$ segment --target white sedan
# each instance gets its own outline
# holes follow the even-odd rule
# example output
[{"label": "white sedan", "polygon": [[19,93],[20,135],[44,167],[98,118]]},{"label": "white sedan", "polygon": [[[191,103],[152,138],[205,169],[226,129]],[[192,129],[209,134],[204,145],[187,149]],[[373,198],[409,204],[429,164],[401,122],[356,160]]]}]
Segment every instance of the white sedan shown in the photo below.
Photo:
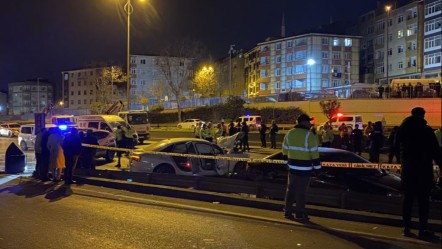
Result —
[{"label": "white sedan", "polygon": [[[235,175],[241,173],[245,170],[246,163],[241,161],[232,161],[225,159],[212,159],[192,157],[185,156],[188,154],[194,155],[233,157],[242,157],[248,155],[240,154],[227,153],[219,146],[206,140],[193,138],[174,138],[164,140],[150,145],[144,148],[144,151],[136,151],[131,158],[132,163],[129,171],[133,172],[158,173],[184,175],[199,175],[203,176],[216,175],[226,175],[230,174]],[[158,154],[155,152],[163,152],[179,154],[183,156],[176,155]]]},{"label": "white sedan", "polygon": [[187,119],[182,122],[178,123],[177,126],[178,128],[189,129],[195,129],[199,122],[202,122],[204,125],[204,122],[199,119]]},{"label": "white sedan", "polygon": [[9,137],[18,136],[20,127],[21,126],[17,123],[4,123],[0,125],[0,136],[5,136]]}]

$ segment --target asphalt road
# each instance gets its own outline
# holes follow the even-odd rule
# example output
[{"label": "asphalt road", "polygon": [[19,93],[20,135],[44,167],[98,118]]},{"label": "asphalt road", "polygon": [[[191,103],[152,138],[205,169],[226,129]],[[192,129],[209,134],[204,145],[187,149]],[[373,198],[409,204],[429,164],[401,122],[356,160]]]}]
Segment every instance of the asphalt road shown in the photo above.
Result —
[{"label": "asphalt road", "polygon": [[281,212],[277,212],[225,205],[221,203],[212,203],[186,200],[139,194],[87,185],[74,185],[70,188],[50,183],[44,184],[28,178],[19,178],[0,185],[0,203],[1,207],[0,218],[0,248],[113,248],[331,248],[440,248],[439,242],[428,242],[400,236],[400,228],[357,222],[342,221],[316,217],[312,217],[311,223],[305,224],[286,220],[281,217]]}]

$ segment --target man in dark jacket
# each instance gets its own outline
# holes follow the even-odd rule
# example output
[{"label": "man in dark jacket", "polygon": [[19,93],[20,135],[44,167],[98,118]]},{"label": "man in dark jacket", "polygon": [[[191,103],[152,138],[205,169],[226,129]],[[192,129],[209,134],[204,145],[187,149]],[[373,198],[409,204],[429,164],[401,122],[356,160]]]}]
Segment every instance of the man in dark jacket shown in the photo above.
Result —
[{"label": "man in dark jacket", "polygon": [[410,233],[413,202],[414,198],[418,199],[419,213],[419,237],[423,238],[435,235],[430,231],[428,231],[429,199],[432,187],[434,183],[433,170],[433,159],[441,167],[441,153],[439,149],[437,140],[431,127],[427,125],[427,121],[424,119],[425,111],[422,107],[417,107],[412,109],[411,113],[412,115],[404,119],[397,131],[395,142],[400,151],[401,165],[401,173],[403,192],[403,210],[404,236],[412,236],[411,231]]},{"label": "man in dark jacket", "polygon": [[65,137],[63,144],[63,149],[65,158],[66,166],[65,170],[64,175],[65,184],[68,185],[72,183],[75,183],[73,179],[73,176],[79,156],[81,152],[82,147],[81,143],[81,139],[76,128],[72,128],[70,134]]}]

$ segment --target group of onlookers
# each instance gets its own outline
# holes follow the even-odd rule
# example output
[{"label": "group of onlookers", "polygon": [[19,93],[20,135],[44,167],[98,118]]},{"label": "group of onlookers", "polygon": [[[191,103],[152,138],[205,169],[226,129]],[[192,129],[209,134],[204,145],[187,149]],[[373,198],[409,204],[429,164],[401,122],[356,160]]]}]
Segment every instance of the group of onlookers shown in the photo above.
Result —
[{"label": "group of onlookers", "polygon": [[51,180],[55,182],[60,182],[63,175],[63,177],[65,184],[69,184],[74,183],[73,176],[74,172],[77,167],[95,169],[95,158],[96,148],[82,147],[82,143],[96,145],[98,145],[97,139],[93,135],[92,131],[88,130],[85,135],[83,131],[78,132],[77,128],[70,128],[69,132],[65,132],[56,127],[51,127],[47,129],[43,128],[37,133],[35,143],[36,167],[34,174],[35,177],[43,181],[47,181]]}]

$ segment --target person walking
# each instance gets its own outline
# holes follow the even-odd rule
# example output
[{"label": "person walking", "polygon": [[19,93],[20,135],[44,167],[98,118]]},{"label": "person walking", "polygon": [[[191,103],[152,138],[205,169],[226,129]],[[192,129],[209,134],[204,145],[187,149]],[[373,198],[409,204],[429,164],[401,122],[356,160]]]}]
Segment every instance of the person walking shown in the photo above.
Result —
[{"label": "person walking", "polygon": [[279,129],[278,125],[277,125],[275,120],[272,120],[272,124],[270,128],[269,134],[271,143],[271,148],[276,149],[276,136],[279,130]]},{"label": "person walking", "polygon": [[268,128],[267,127],[264,122],[263,122],[259,128],[260,138],[261,142],[261,146],[262,148],[266,148],[266,132]]},{"label": "person walking", "polygon": [[[124,148],[126,147],[125,142],[125,138],[124,140],[125,135],[121,125],[118,125],[115,134],[116,138],[116,142],[117,148]],[[118,162],[116,166],[114,167],[120,168],[121,166],[121,157],[123,152],[121,151],[117,151]]]},{"label": "person walking", "polygon": [[370,142],[369,157],[369,161],[375,163],[379,163],[379,158],[381,150],[383,146],[384,141],[384,137],[382,124],[380,121],[376,121],[373,127],[373,130],[370,135]]},{"label": "person walking", "polygon": [[288,157],[288,176],[284,208],[284,217],[288,219],[296,219],[293,215],[293,204],[296,200],[295,214],[297,220],[304,221],[308,220],[308,216],[305,209],[306,199],[306,194],[313,171],[321,169],[318,148],[318,141],[317,136],[310,131],[311,123],[312,118],[305,114],[301,114],[297,119],[297,125],[286,134],[283,141],[282,150],[283,155]]},{"label": "person walking", "polygon": [[432,185],[434,184],[433,169],[433,159],[441,168],[441,151],[433,131],[425,119],[425,110],[421,107],[416,107],[411,110],[411,116],[405,118],[399,127],[396,134],[395,142],[400,151],[401,165],[401,179],[403,191],[403,209],[402,214],[404,229],[403,236],[412,236],[411,230],[411,223],[413,202],[416,197],[418,202],[419,212],[419,237],[424,238],[433,237],[434,233],[428,230],[429,201]]},{"label": "person walking", "polygon": [[396,146],[395,141],[396,134],[399,127],[398,126],[394,126],[389,135],[388,139],[389,149],[388,158],[388,162],[390,165],[393,161],[394,156],[396,159],[396,163],[400,164],[401,163],[400,160],[399,148]]},{"label": "person walking", "polygon": [[64,174],[64,180],[66,185],[68,185],[76,182],[73,179],[73,175],[75,171],[78,159],[82,148],[81,141],[80,137],[76,128],[72,128],[70,134],[66,136],[63,142],[63,148],[65,160],[66,162],[66,166]]},{"label": "person walking", "polygon": [[363,135],[362,130],[359,129],[359,125],[357,124],[355,124],[355,129],[351,131],[350,139],[351,147],[353,152],[359,154],[357,155],[361,155],[362,153],[362,149]]},{"label": "person walking", "polygon": [[322,147],[331,147],[334,139],[334,136],[333,131],[329,123],[327,122],[324,127],[324,128],[319,135],[322,137]]},{"label": "person walking", "polygon": [[241,133],[243,133],[242,140],[242,150],[245,151],[250,151],[250,149],[248,140],[249,128],[246,121],[244,121],[242,122]]},{"label": "person walking", "polygon": [[58,128],[55,132],[49,135],[47,143],[47,147],[49,151],[50,155],[49,160],[49,171],[51,171],[52,175],[52,180],[55,182],[59,182],[61,179],[62,170],[65,168],[65,161],[64,152],[62,147],[63,141],[64,138],[59,129]]}]

